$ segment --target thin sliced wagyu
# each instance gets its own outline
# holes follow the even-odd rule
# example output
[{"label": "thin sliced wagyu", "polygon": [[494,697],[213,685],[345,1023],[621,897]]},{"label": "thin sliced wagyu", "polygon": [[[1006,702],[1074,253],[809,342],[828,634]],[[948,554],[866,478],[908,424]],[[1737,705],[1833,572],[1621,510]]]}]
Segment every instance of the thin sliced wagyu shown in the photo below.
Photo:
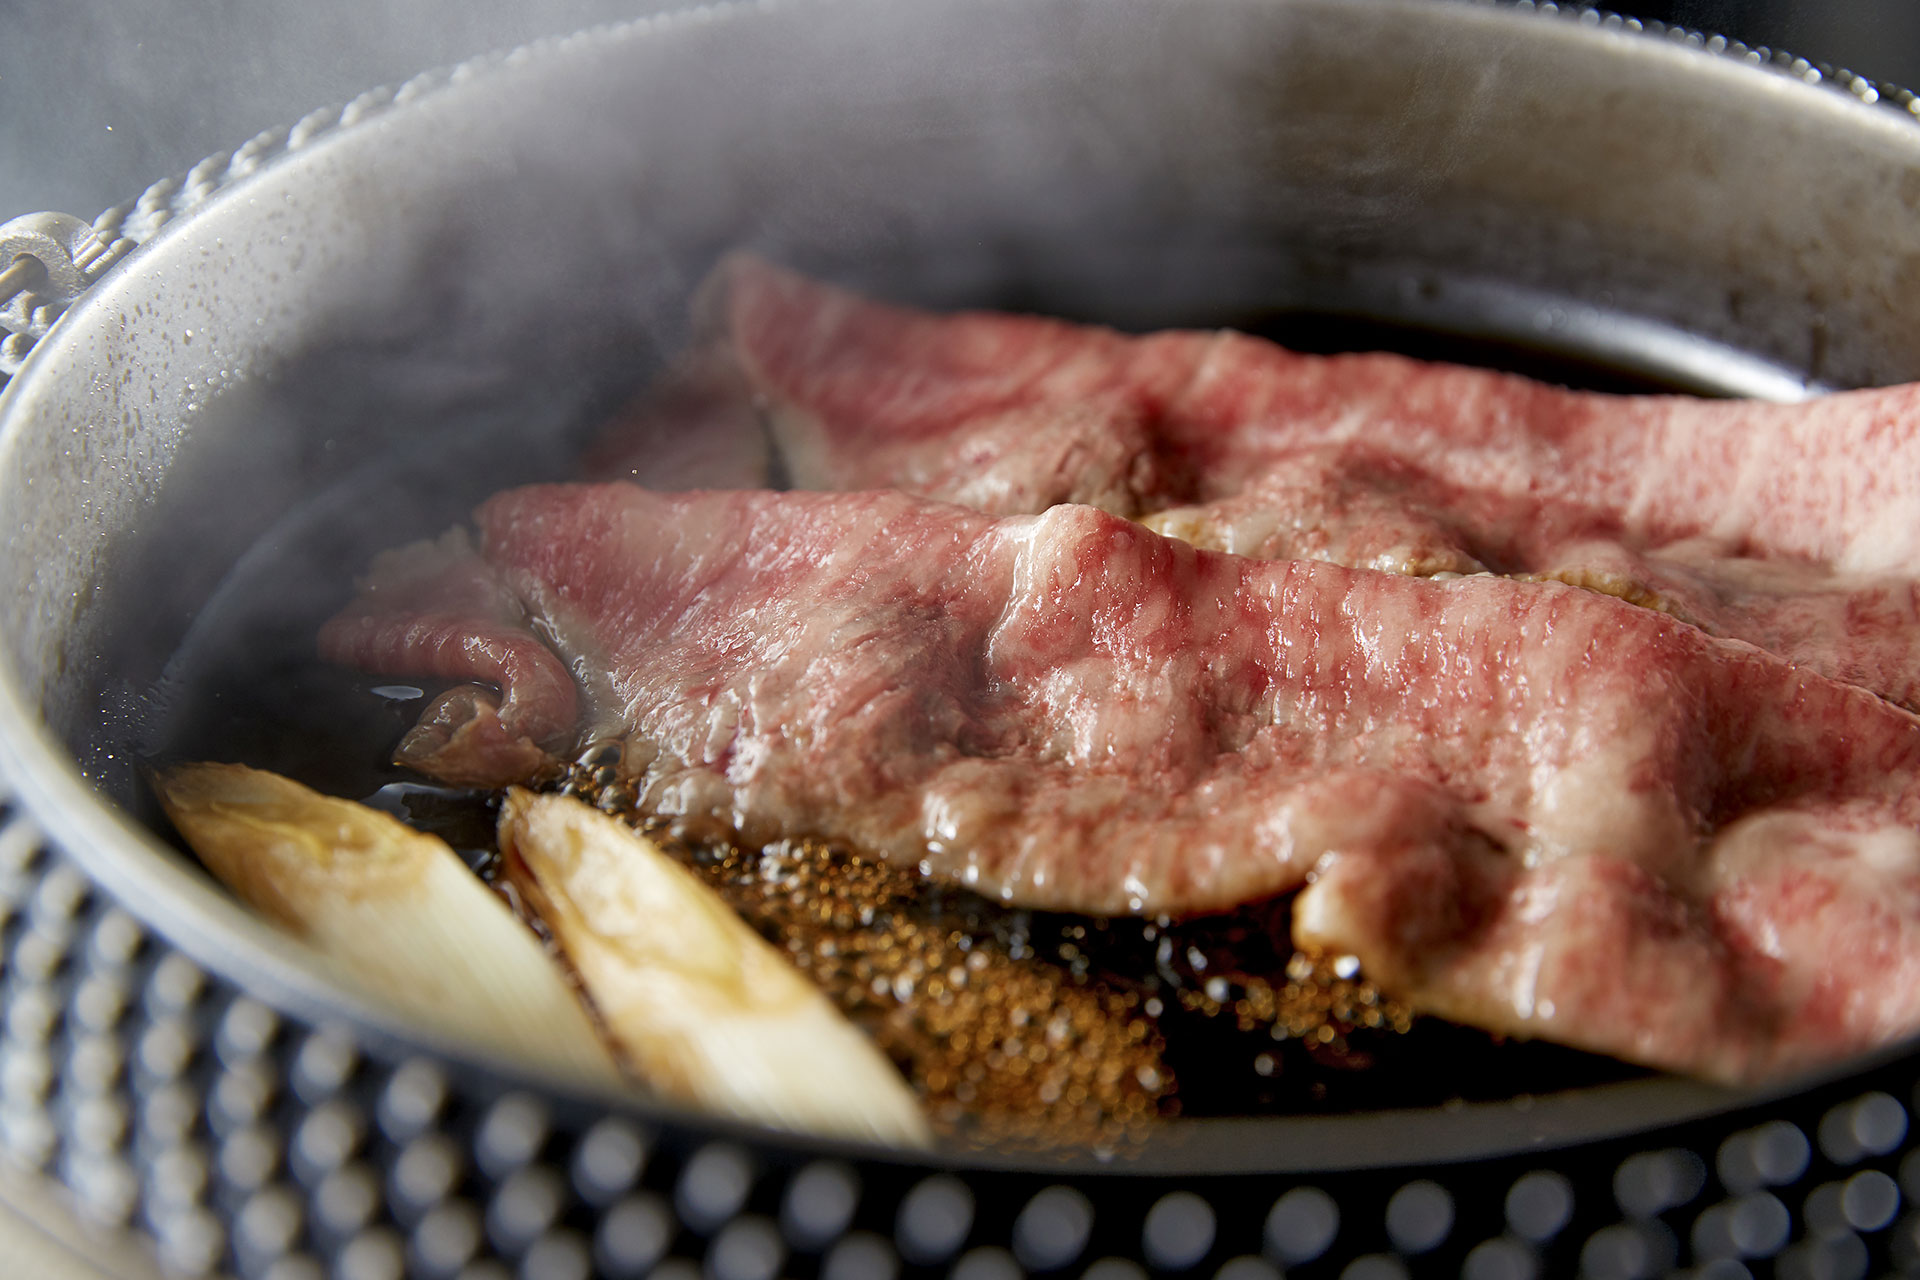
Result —
[{"label": "thin sliced wagyu", "polygon": [[578,995],[533,931],[478,879],[446,843],[365,805],[320,794],[279,775],[235,764],[202,763],[175,767],[155,776],[154,789],[177,829],[206,867],[249,906],[306,940],[366,992],[428,1029],[588,1084],[625,1089],[631,1087]]},{"label": "thin sliced wagyu", "polygon": [[688,871],[631,828],[570,797],[534,794],[516,787],[503,804],[499,832],[506,873],[528,907],[536,912],[574,968],[611,1035],[636,1071],[657,1092],[705,1109],[789,1130],[906,1145],[927,1145],[931,1136],[919,1102],[891,1063],[817,988]]}]

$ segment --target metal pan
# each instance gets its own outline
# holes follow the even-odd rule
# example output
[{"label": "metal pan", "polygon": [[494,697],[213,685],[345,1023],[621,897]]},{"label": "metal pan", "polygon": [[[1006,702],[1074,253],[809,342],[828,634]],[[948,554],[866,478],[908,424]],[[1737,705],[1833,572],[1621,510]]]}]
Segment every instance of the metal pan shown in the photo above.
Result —
[{"label": "metal pan", "polygon": [[12,604],[0,657],[0,766],[14,793],[6,835],[0,1146],[62,1181],[92,1215],[150,1233],[174,1268],[279,1275],[403,1262],[442,1275],[482,1251],[536,1274],[639,1274],[677,1258],[729,1280],[807,1273],[1082,1271],[1103,1255],[1170,1273],[1262,1266],[1639,1275],[1724,1256],[1905,1260],[1897,1175],[1916,1064],[1906,1051],[1762,1098],[1659,1077],[1489,1103],[1183,1124],[1125,1166],[830,1149],[574,1094],[458,1045],[432,1043],[334,985],[306,951],[251,919],[144,822],[136,765],[168,723],[168,666],[242,558],[328,502],[363,506],[332,547],[348,566],[412,528],[434,529],[487,490],[562,465],[580,430],[682,342],[686,294],[720,252],[743,244],[906,300],[1026,306],[1138,327],[1279,312],[1298,326],[1353,317],[1701,391],[1775,396],[1920,377],[1920,128],[1897,106],[1619,22],[1416,0],[826,1],[716,7],[589,33],[411,82],[209,162],[40,251],[82,257],[72,310],[39,340],[0,400],[0,591]]}]

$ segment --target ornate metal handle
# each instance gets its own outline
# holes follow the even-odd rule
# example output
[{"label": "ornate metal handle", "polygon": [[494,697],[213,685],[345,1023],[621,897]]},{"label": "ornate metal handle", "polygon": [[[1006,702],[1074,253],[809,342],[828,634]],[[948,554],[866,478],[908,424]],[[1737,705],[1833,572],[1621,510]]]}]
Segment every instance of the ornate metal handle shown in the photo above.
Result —
[{"label": "ornate metal handle", "polygon": [[185,174],[157,181],[137,198],[103,212],[92,224],[62,213],[34,213],[0,224],[0,390],[17,373],[37,341],[105,271],[177,217],[191,212],[227,186],[253,174],[278,155],[301,148],[317,138],[383,112],[508,55],[494,53],[458,67],[427,72],[399,86],[370,90],[344,106],[316,110],[291,127],[265,131],[235,150],[207,157]]},{"label": "ornate metal handle", "polygon": [[92,225],[62,212],[26,214],[0,225],[0,328],[7,335],[0,342],[0,387],[18,371],[31,349],[63,313],[111,266],[136,246],[133,240],[99,231]]}]

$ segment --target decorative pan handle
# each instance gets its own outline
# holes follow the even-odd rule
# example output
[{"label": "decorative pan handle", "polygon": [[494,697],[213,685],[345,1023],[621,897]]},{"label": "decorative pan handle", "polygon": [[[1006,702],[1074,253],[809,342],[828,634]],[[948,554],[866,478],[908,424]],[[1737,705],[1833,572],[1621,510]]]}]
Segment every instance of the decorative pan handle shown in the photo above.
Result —
[{"label": "decorative pan handle", "polygon": [[207,157],[183,175],[161,179],[135,199],[106,210],[92,224],[58,212],[26,214],[0,225],[0,390],[18,372],[33,347],[68,308],[112,266],[178,216],[190,213],[228,186],[251,175],[283,153],[295,151],[340,128],[352,126],[482,68],[519,55],[502,52],[480,56],[458,66],[425,72],[400,85],[372,89],[343,106],[318,109],[291,126],[265,131],[238,148]]},{"label": "decorative pan handle", "polygon": [[132,239],[101,234],[93,225],[64,213],[48,212],[23,215],[0,225],[0,332],[0,387],[18,371],[33,347],[66,310],[111,266],[136,246]]}]

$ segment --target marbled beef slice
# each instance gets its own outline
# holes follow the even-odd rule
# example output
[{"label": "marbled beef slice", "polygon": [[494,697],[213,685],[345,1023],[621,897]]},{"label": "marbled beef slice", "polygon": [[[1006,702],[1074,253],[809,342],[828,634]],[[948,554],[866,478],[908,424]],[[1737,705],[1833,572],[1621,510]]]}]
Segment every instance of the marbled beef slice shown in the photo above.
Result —
[{"label": "marbled beef slice", "polygon": [[1210,912],[1301,888],[1295,922],[1301,939],[1355,954],[1383,985],[1448,1016],[1719,1078],[1753,1078],[1836,1058],[1920,1027],[1920,720],[1868,693],[1642,607],[1559,584],[1476,577],[1437,582],[1310,561],[1270,562],[1200,550],[1084,505],[1008,519],[894,493],[655,492],[614,485],[539,487],[503,492],[479,509],[474,546],[450,539],[392,557],[321,638],[329,658],[387,672],[457,674],[501,686],[463,725],[456,705],[408,745],[427,771],[473,783],[511,782],[543,751],[620,737],[644,811],[714,817],[747,835],[818,835],[1016,903],[1097,914]]},{"label": "marbled beef slice", "polygon": [[706,339],[691,362],[734,369],[745,401],[762,409],[795,486],[836,491],[891,487],[1000,514],[1034,514],[1058,502],[1088,503],[1203,547],[1271,559],[1310,558],[1404,574],[1495,572],[1556,579],[1651,606],[1920,708],[1920,387],[1836,394],[1801,406],[1573,393],[1508,375],[1380,355],[1304,356],[1238,333],[1169,332],[1140,337],[1034,317],[975,312],[944,316],[878,304],[740,254],[717,270],[701,298]]}]

